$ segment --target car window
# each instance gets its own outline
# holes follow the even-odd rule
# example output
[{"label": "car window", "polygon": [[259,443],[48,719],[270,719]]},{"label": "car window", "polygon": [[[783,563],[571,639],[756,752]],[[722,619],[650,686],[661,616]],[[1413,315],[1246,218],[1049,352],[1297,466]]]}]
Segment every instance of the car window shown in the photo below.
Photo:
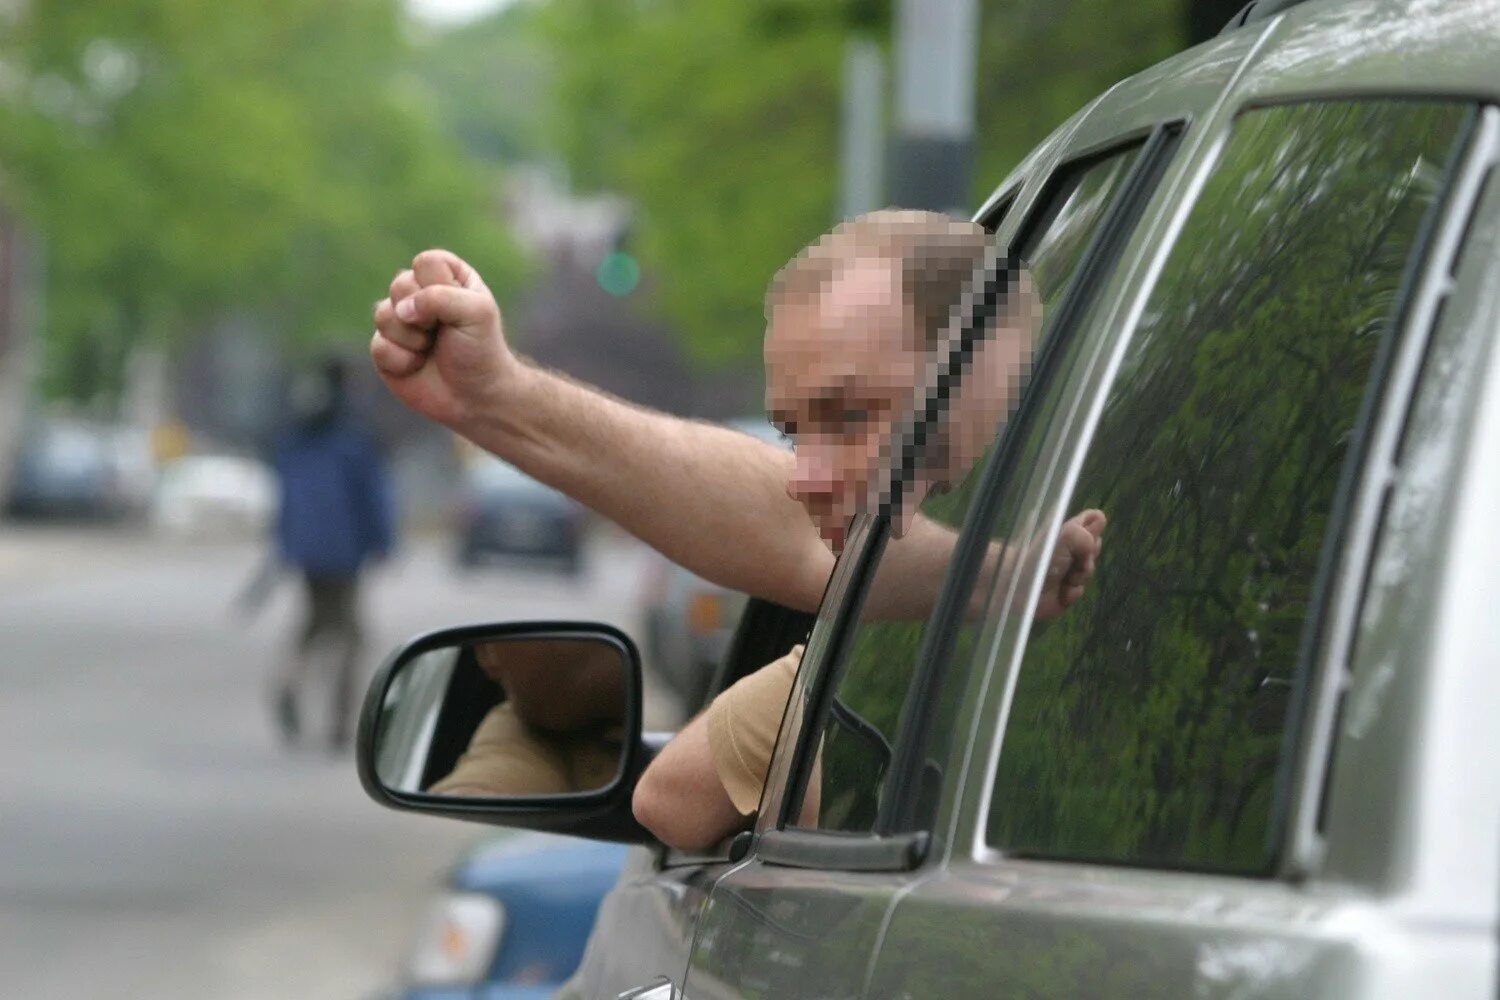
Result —
[{"label": "car window", "polygon": [[[1424,217],[1438,197],[1443,166],[1466,113],[1464,106],[1373,100],[1264,108],[1243,113],[1167,261],[1118,370],[1067,509],[1099,508],[1110,520],[1095,576],[1082,599],[1062,616],[1034,624],[1021,662],[994,779],[986,840],[994,848],[1018,855],[1258,873],[1272,865],[1279,768],[1288,742],[1288,710],[1337,484],[1379,346],[1389,326]],[[1012,537],[1014,505],[993,524],[996,537]]]},{"label": "car window", "polygon": [[1142,152],[1143,143],[1138,143],[1060,171],[1050,188],[1041,197],[1042,211],[1018,234],[1016,252],[1030,263],[1036,286],[1046,308],[1054,305],[1079,269],[1085,248]]},{"label": "car window", "polygon": [[[981,458],[951,490],[931,493],[918,508],[924,523],[912,529],[930,541],[936,555],[920,581],[896,578],[900,573],[882,558],[868,588],[869,597],[848,645],[808,786],[812,790],[803,807],[790,813],[821,830],[869,833],[874,827],[884,780],[891,764],[901,711],[916,664],[927,618],[946,573],[948,556],[979,485],[986,462]],[[1094,158],[1082,166],[1065,168],[1051,191],[1057,202],[1042,202],[1047,227],[1033,243],[1032,285],[1043,306],[1044,323],[1032,351],[1051,333],[1045,312],[1061,299],[1106,208],[1141,153],[1138,143],[1107,156]],[[925,787],[936,789],[938,775],[930,774]],[[1013,393],[1024,381],[1024,373],[1007,392]]]}]

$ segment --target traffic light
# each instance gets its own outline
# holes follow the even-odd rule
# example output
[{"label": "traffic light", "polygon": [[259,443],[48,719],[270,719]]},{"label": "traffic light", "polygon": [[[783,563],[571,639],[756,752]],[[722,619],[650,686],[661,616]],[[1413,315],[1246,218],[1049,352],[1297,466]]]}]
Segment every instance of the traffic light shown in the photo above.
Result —
[{"label": "traffic light", "polygon": [[596,280],[602,289],[612,296],[623,297],[634,291],[640,282],[641,274],[640,265],[633,256],[622,251],[613,251],[604,256],[595,270]]}]

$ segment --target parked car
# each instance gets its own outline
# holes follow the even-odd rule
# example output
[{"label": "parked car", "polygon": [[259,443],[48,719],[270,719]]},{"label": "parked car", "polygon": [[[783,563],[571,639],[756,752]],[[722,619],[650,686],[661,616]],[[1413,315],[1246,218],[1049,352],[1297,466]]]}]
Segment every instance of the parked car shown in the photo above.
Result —
[{"label": "parked car", "polygon": [[231,455],[190,455],[172,461],[162,470],[152,503],[152,521],[156,530],[178,537],[260,534],[266,531],[276,511],[277,487],[274,473],[263,462]]},{"label": "parked car", "polygon": [[628,851],[624,846],[537,834],[501,835],[472,849],[455,866],[441,895],[434,901],[405,964],[403,985],[392,994],[408,1000],[534,1000],[550,997],[578,966],[604,894],[616,883]]},{"label": "parked car", "polygon": [[586,508],[565,495],[541,483],[502,460],[486,453],[475,453],[466,465],[459,488],[456,509],[457,561],[463,568],[474,568],[502,558],[538,560],[550,563],[569,575],[578,575],[584,567]]},{"label": "parked car", "polygon": [[[1241,13],[1222,35],[1115,85],[1073,116],[1022,161],[975,216],[1010,253],[1027,260],[1046,315],[1022,397],[979,471],[922,509],[957,532],[952,561],[921,620],[863,618],[864,598],[885,567],[886,519],[858,518],[812,628],[753,825],[708,855],[644,851],[606,900],[583,964],[561,997],[733,997],[1404,998],[1489,999],[1500,989],[1500,641],[1493,567],[1500,563],[1500,294],[1500,6],[1462,0],[1264,0]],[[391,807],[652,845],[629,820],[632,785],[664,737],[641,732],[637,710],[622,713],[621,769],[612,784],[576,798],[462,802],[390,789],[368,765],[381,728],[368,715],[360,761],[367,789]],[[1111,518],[1095,575],[1082,599],[1054,620],[1035,621],[1047,557],[1063,519],[1086,506]],[[728,657],[727,684],[801,637],[785,613],[752,600]],[[617,646],[625,689],[638,705],[633,647],[611,629],[572,624],[570,637]],[[506,638],[550,642],[556,623],[511,624]],[[407,660],[398,654],[371,692],[374,708]]]},{"label": "parked car", "polygon": [[87,420],[67,418],[35,419],[24,428],[5,506],[12,515],[28,517],[114,519],[137,513],[142,505],[141,474],[136,450],[128,447],[133,440],[118,428]]},{"label": "parked car", "polygon": [[[678,696],[690,713],[702,705],[709,690],[713,687],[731,637],[747,599],[744,594],[710,582],[653,550],[646,558],[643,576],[642,613],[646,663]],[[745,417],[725,422],[728,427],[780,447],[789,447],[786,438],[762,417]]]}]

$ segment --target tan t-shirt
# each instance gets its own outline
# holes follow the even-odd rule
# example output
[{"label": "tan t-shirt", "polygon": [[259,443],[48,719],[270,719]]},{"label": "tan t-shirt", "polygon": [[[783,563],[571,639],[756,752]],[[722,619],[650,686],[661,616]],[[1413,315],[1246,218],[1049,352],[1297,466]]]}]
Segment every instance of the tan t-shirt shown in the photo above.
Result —
[{"label": "tan t-shirt", "polygon": [[559,735],[544,734],[526,725],[507,701],[492,708],[482,720],[452,772],[426,790],[429,794],[461,796],[498,796],[549,795],[598,790],[608,785],[617,771],[621,754],[621,734],[618,726],[599,732]]},{"label": "tan t-shirt", "polygon": [[751,815],[758,806],[776,739],[804,647],[798,644],[784,656],[742,678],[715,698],[707,710],[708,737],[716,771],[734,807],[743,815]]}]

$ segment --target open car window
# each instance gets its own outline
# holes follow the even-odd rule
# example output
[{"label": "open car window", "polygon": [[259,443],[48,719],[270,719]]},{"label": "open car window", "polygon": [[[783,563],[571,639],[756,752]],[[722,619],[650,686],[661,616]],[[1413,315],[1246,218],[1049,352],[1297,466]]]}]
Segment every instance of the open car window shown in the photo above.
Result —
[{"label": "open car window", "polygon": [[[1055,330],[1047,312],[1061,301],[1078,275],[1087,250],[1141,156],[1143,142],[1134,142],[1060,169],[1046,189],[1019,239],[1031,252],[1029,286],[1024,348],[1006,365],[986,365],[983,345],[965,375],[965,391],[975,391],[976,379],[983,379],[990,405],[967,410],[988,417],[977,437],[990,443],[974,449],[968,470],[922,499],[908,545],[922,545],[932,553],[919,577],[882,555],[869,582],[866,599],[853,625],[815,745],[815,754],[790,825],[846,834],[875,832],[891,790],[891,770],[906,704],[928,624],[955,550],[959,532],[981,486],[990,451],[1029,378],[1031,359]],[[926,816],[942,777],[933,765],[923,768],[917,815]],[[953,433],[928,444],[936,449],[955,448]]]}]

